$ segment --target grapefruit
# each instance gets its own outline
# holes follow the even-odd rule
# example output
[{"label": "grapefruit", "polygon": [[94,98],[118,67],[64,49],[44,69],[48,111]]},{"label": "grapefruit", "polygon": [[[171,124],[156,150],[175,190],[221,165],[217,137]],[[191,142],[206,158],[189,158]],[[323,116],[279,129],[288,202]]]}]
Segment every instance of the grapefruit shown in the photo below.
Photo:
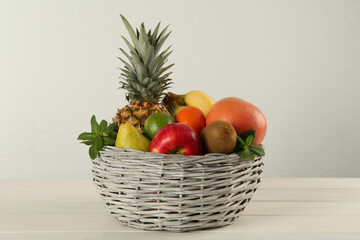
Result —
[{"label": "grapefruit", "polygon": [[245,132],[249,130],[255,130],[255,138],[253,144],[258,146],[262,142],[265,137],[267,128],[267,124],[266,119],[264,115],[259,108],[248,102],[239,98],[233,97],[229,97],[220,100],[213,105],[209,111],[206,117],[206,126],[213,122],[217,120],[222,120],[230,123],[235,129],[238,136]]}]

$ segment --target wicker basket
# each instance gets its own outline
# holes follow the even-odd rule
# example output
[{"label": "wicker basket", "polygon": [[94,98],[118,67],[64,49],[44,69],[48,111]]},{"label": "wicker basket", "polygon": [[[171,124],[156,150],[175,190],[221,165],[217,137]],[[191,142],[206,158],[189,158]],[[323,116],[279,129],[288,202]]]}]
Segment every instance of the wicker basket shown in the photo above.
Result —
[{"label": "wicker basket", "polygon": [[109,211],[117,220],[126,225],[137,228],[149,230],[166,230],[179,232],[224,226],[232,223],[244,209],[256,190],[260,181],[263,165],[262,159],[258,158],[253,161],[245,161],[240,159],[238,155],[210,154],[203,156],[166,155],[112,147],[108,147],[101,151],[99,157],[93,161],[93,180]]}]

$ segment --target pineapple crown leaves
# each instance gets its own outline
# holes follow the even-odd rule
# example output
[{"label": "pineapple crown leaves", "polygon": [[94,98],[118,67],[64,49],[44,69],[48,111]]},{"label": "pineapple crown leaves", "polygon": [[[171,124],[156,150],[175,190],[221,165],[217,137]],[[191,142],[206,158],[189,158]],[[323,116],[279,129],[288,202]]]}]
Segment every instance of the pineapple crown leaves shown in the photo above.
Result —
[{"label": "pineapple crown leaves", "polygon": [[152,30],[146,31],[144,23],[141,24],[139,29],[134,30],[125,17],[121,15],[124,24],[129,34],[132,43],[123,36],[122,37],[130,52],[126,52],[123,48],[119,49],[128,61],[120,57],[119,58],[121,62],[126,66],[120,68],[121,72],[120,78],[122,79],[120,88],[125,89],[127,92],[126,97],[128,101],[145,101],[153,103],[157,103],[165,93],[164,93],[171,85],[173,81],[169,77],[172,72],[167,72],[174,64],[165,65],[169,56],[172,52],[170,50],[171,46],[161,52],[160,50],[166,40],[172,31],[167,33],[168,25],[160,32],[160,22],[156,27],[152,33]]}]

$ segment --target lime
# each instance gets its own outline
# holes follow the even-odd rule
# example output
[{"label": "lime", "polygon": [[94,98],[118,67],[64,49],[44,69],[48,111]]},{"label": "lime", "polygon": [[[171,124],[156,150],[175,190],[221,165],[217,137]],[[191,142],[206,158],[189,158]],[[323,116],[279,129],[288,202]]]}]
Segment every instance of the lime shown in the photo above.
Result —
[{"label": "lime", "polygon": [[165,126],[169,124],[174,123],[174,121],[170,115],[163,113],[155,113],[147,118],[145,122],[144,131],[145,135],[151,139],[152,139],[159,130]]}]

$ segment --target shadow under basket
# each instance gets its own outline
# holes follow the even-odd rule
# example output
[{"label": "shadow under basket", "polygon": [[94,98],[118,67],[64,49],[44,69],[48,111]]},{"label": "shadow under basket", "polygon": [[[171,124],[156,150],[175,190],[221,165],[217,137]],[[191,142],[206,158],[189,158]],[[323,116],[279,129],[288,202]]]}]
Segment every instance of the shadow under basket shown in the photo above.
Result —
[{"label": "shadow under basket", "polygon": [[253,161],[242,160],[237,154],[210,154],[198,156],[169,155],[110,147],[106,147],[93,162],[93,180],[110,213],[120,222],[125,225],[140,229],[151,230],[163,230],[180,232],[218,227],[231,224],[245,208],[259,185],[263,166],[262,158],[257,158]]}]

